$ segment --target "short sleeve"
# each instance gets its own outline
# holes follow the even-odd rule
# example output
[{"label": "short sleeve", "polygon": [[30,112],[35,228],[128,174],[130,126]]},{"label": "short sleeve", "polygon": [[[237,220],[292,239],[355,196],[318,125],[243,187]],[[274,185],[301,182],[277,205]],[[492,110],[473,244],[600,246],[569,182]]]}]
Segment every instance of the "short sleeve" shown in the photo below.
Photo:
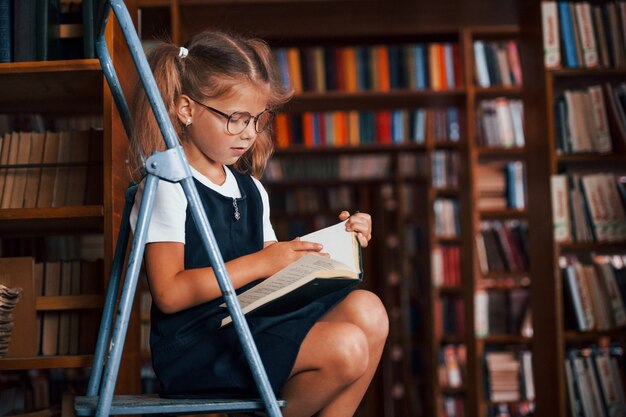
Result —
[{"label": "short sleeve", "polygon": [[263,186],[260,181],[253,177],[252,177],[254,182],[258,189],[261,196],[263,207],[263,232],[264,242],[277,241],[276,235],[270,220],[270,212],[269,197],[267,192]]},{"label": "short sleeve", "polygon": [[[181,186],[176,183],[171,183],[167,181],[159,181],[155,198],[154,206],[149,225],[146,243],[159,242],[178,242],[185,243],[185,228],[187,201]],[[140,202],[143,195],[145,180],[139,186],[131,213],[130,218],[131,227],[134,233],[137,220]]]}]

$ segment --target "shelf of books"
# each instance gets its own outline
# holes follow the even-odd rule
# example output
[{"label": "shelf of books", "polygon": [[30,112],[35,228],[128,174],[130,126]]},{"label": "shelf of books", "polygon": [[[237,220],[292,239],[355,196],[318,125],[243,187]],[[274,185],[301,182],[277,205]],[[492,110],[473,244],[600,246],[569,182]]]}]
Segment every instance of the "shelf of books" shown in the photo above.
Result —
[{"label": "shelf of books", "polygon": [[474,87],[468,93],[468,107],[473,108],[475,117],[469,130],[470,151],[468,163],[470,167],[471,207],[470,225],[474,242],[470,243],[474,254],[469,275],[467,314],[472,317],[467,351],[468,383],[480,387],[466,408],[470,415],[490,416],[495,415],[521,416],[533,414],[535,404],[532,359],[533,347],[531,315],[529,304],[532,282],[529,268],[528,245],[527,202],[528,198],[526,172],[527,153],[522,96],[526,78],[521,71],[519,33],[517,28],[478,28],[466,36],[474,54],[470,70]]},{"label": "shelf of books", "polygon": [[[534,105],[528,107],[528,135],[534,158],[529,163],[528,174],[537,192],[551,197],[529,201],[530,254],[532,275],[547,278],[536,282],[531,301],[535,326],[535,342],[542,345],[551,338],[551,344],[537,351],[537,363],[556,362],[560,366],[553,370],[541,369],[536,381],[537,402],[541,405],[541,415],[567,416],[618,415],[626,412],[623,378],[626,314],[623,307],[626,297],[623,284],[626,229],[626,197],[624,178],[626,162],[625,107],[620,92],[626,80],[624,30],[621,20],[626,10],[626,3],[620,1],[580,2],[536,1],[521,7],[523,39],[536,39],[538,46],[527,51],[526,70],[538,83],[530,87],[526,99]],[[553,402],[546,402],[548,392]]]},{"label": "shelf of books", "polygon": [[[274,54],[285,83],[294,86],[296,97],[277,118],[275,129],[278,151],[269,165],[264,179],[276,207],[272,209],[275,226],[281,236],[290,237],[302,232],[302,224],[316,225],[324,216],[334,221],[339,210],[369,210],[374,218],[374,240],[365,253],[366,285],[381,295],[388,309],[390,320],[389,342],[381,365],[382,401],[377,415],[424,415],[433,409],[438,389],[431,383],[439,350],[431,345],[433,335],[431,298],[422,295],[435,291],[430,282],[430,248],[451,262],[460,255],[458,221],[460,155],[464,150],[461,127],[464,123],[465,85],[458,31],[411,39],[400,38],[374,45],[369,38],[351,44],[325,43],[318,45],[274,47]],[[285,212],[290,219],[283,233],[279,215]],[[459,283],[445,282],[453,297]],[[377,407],[362,407],[373,414]]]},{"label": "shelf of books", "polygon": [[[11,2],[12,8],[3,7],[9,2],[0,2],[0,86],[0,281],[0,303],[4,313],[13,302],[10,318],[3,317],[0,345],[0,394],[3,414],[19,415],[36,411],[41,416],[61,415],[61,404],[72,406],[68,392],[84,392],[93,356],[105,285],[118,226],[123,191],[127,184],[123,158],[126,140],[99,65],[93,54],[92,0],[62,2]],[[133,392],[133,363],[126,361],[128,375],[118,387],[123,391]],[[113,43],[118,34],[113,21],[106,30],[108,42]],[[129,59],[117,47],[113,54],[117,64]],[[35,21],[46,14],[50,20]],[[75,24],[64,27],[67,18]],[[3,25],[8,22],[16,22],[7,28]],[[19,296],[10,295],[18,288]],[[47,30],[51,25],[60,30]]]}]

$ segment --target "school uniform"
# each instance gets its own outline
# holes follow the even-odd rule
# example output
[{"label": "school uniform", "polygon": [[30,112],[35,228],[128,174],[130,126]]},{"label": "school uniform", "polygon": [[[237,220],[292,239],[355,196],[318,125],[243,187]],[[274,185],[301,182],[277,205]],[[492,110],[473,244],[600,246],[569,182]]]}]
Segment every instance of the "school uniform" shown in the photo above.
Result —
[{"label": "school uniform", "polygon": [[[227,309],[219,306],[225,301],[221,298],[172,314],[163,313],[153,304],[151,312],[151,346],[153,367],[163,390],[162,395],[169,397],[246,397],[259,395],[233,326],[220,327],[222,319],[228,315]],[[269,212],[267,198],[261,185],[249,175],[227,170],[227,175],[236,182],[238,192],[225,194],[199,173],[194,172],[194,180],[224,261],[228,261],[261,250],[273,231],[268,231]],[[329,294],[314,302],[291,311],[285,311],[273,316],[248,315],[248,323],[272,387],[277,394],[287,381],[304,338],[313,325],[329,310],[349,293],[349,289]],[[184,215],[185,269],[206,267],[211,265],[188,207]],[[172,210],[159,206],[158,202],[171,201],[171,192],[169,196],[156,197],[155,212],[161,209],[172,215]],[[251,283],[237,291],[238,293],[257,284]],[[168,190],[156,190],[163,193]]]}]

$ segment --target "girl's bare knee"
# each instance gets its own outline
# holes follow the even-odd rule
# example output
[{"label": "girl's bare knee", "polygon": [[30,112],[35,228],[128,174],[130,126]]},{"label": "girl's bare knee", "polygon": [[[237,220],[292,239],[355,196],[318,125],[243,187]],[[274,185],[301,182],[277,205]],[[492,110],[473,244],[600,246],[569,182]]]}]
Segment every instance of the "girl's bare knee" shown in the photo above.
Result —
[{"label": "girl's bare knee", "polygon": [[333,340],[329,340],[328,346],[330,358],[328,365],[328,369],[338,378],[341,383],[346,385],[351,383],[357,379],[365,373],[369,364],[369,348],[366,335],[357,326],[346,323],[338,327],[336,334]]},{"label": "girl's bare knee", "polygon": [[384,343],[388,335],[389,329],[389,321],[387,313],[383,303],[377,295],[369,291],[358,290],[351,293],[346,300],[347,313],[351,321],[363,330],[370,341],[376,344]]}]

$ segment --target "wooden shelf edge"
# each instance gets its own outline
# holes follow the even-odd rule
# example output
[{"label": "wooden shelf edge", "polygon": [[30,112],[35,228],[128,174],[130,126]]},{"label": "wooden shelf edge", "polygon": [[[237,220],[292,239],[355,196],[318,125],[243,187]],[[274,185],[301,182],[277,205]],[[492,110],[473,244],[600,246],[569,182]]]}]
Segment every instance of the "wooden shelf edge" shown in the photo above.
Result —
[{"label": "wooden shelf edge", "polygon": [[47,219],[59,219],[82,218],[98,218],[103,216],[104,212],[103,206],[99,205],[93,205],[91,206],[72,206],[58,207],[36,208],[20,208],[0,209],[0,221]]},{"label": "wooden shelf edge", "polygon": [[97,294],[91,295],[76,295],[54,296],[38,296],[36,299],[36,311],[59,310],[72,310],[95,309],[102,308],[104,303],[103,299],[103,295]]},{"label": "wooden shelf edge", "polygon": [[46,356],[26,357],[4,358],[0,359],[0,371],[16,370],[39,369],[68,368],[78,368],[91,366],[93,359],[93,355],[76,355],[74,356]]},{"label": "wooden shelf edge", "polygon": [[13,74],[38,73],[55,72],[80,71],[94,71],[101,72],[101,67],[98,59],[79,59],[77,60],[38,61],[30,62],[18,62],[4,63],[0,64],[0,75]]}]

